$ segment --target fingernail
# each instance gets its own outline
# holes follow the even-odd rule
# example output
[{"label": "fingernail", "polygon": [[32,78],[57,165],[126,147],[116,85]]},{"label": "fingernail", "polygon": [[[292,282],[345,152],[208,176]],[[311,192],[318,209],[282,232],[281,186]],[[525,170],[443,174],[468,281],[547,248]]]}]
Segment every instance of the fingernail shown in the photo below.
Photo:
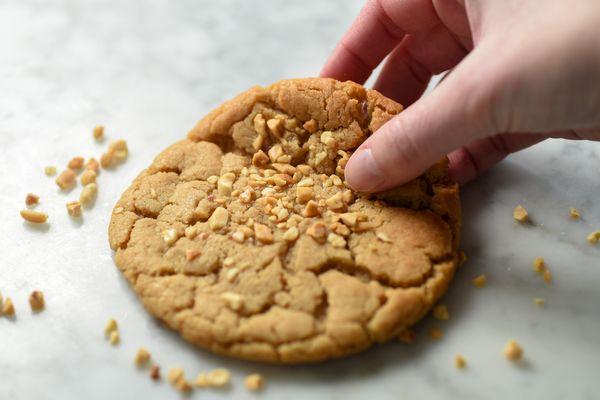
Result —
[{"label": "fingernail", "polygon": [[348,163],[345,170],[346,179],[351,187],[355,190],[369,192],[374,191],[382,185],[385,180],[383,172],[379,168],[373,157],[371,149],[368,148],[362,149],[353,154]]}]

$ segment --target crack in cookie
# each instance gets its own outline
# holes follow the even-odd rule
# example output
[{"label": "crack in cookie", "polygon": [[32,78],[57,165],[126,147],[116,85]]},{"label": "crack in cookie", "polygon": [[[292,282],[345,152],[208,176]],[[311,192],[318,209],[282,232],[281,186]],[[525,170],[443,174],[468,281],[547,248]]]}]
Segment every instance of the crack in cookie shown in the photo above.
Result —
[{"label": "crack in cookie", "polygon": [[458,188],[447,176],[447,159],[441,160],[423,175],[397,189],[375,195],[353,192],[344,181],[344,166],[354,150],[379,127],[403,109],[400,105],[355,83],[316,78],[282,81],[265,88],[255,87],[212,111],[190,131],[187,138],[166,149],[137,177],[115,206],[109,228],[109,240],[117,263],[148,310],[189,341],[221,354],[255,360],[286,363],[311,362],[352,354],[378,342],[384,342],[419,320],[445,291],[457,266],[460,219]]}]

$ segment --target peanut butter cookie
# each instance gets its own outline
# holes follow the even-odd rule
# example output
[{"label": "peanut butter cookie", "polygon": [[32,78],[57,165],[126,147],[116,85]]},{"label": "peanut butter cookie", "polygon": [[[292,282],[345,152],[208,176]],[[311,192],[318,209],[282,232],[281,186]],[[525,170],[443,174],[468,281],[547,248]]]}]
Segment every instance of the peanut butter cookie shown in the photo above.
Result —
[{"label": "peanut butter cookie", "polygon": [[344,166],[351,154],[369,135],[403,108],[398,104],[355,83],[316,78],[281,81],[265,88],[256,86],[212,111],[189,132],[187,138],[166,149],[138,176],[116,204],[109,227],[110,246],[116,251],[116,262],[148,310],[189,341],[218,353],[247,359],[281,363],[313,362],[352,354],[392,338],[423,317],[445,291],[457,266],[460,217],[458,188],[447,176],[447,160],[441,160],[422,176],[397,189],[373,196],[354,192],[344,182]]}]

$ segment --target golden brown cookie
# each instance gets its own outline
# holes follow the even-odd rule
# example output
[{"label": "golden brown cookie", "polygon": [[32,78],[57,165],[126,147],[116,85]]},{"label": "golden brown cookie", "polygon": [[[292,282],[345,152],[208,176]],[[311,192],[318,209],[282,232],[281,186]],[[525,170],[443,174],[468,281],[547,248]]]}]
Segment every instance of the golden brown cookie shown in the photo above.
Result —
[{"label": "golden brown cookie", "polygon": [[313,362],[355,353],[391,338],[422,318],[447,288],[457,264],[460,221],[458,187],[447,178],[447,160],[441,160],[426,173],[403,187],[375,196],[356,193],[344,184],[344,166],[351,153],[364,139],[403,108],[379,93],[351,82],[314,78],[281,81],[268,87],[255,87],[213,110],[190,131],[187,138],[166,149],[134,181],[115,206],[109,228],[110,245],[116,252],[116,261],[147,309],[186,339],[218,353],[253,360],[284,363]]}]

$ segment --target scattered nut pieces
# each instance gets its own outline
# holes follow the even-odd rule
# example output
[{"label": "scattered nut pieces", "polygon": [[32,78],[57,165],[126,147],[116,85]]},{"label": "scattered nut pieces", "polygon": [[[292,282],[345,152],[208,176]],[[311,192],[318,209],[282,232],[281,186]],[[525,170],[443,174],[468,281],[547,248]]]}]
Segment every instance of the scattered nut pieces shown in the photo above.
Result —
[{"label": "scattered nut pieces", "polygon": [[255,153],[254,154],[252,158],[252,165],[259,167],[260,167],[264,166],[268,164],[270,160],[266,153],[263,152],[265,151],[260,150]]},{"label": "scattered nut pieces", "polygon": [[75,218],[81,217],[82,213],[82,209],[80,201],[72,201],[67,203],[66,202],[66,206],[68,214],[72,217],[77,217]]},{"label": "scattered nut pieces", "polygon": [[302,213],[303,216],[308,218],[313,217],[320,215],[320,211],[319,208],[318,203],[313,200],[309,200],[306,204],[306,205]]},{"label": "scattered nut pieces", "polygon": [[86,169],[82,174],[80,178],[80,181],[83,186],[85,186],[96,181],[97,174],[96,173],[93,169]]},{"label": "scattered nut pieces", "polygon": [[552,282],[553,278],[553,276],[550,270],[546,269],[543,273],[543,278],[545,282],[550,283]]},{"label": "scattered nut pieces", "polygon": [[330,210],[338,210],[344,207],[346,205],[345,204],[342,198],[342,192],[338,192],[327,199],[325,202],[327,206]]},{"label": "scattered nut pieces", "polygon": [[152,365],[152,367],[150,369],[150,376],[152,380],[156,381],[160,379],[160,367],[157,365]]},{"label": "scattered nut pieces", "polygon": [[328,234],[328,229],[324,222],[318,221],[313,224],[306,230],[306,234],[314,238],[317,242],[322,244],[326,241]]},{"label": "scattered nut pieces", "polygon": [[83,187],[81,194],[80,195],[80,200],[81,204],[88,204],[92,202],[95,198],[97,193],[97,184],[95,183],[90,183]]},{"label": "scattered nut pieces", "polygon": [[273,235],[271,229],[265,225],[257,223],[255,223],[254,226],[254,234],[257,240],[264,244],[268,244],[273,243]]},{"label": "scattered nut pieces", "polygon": [[514,340],[510,340],[506,345],[503,352],[506,358],[512,361],[516,361],[521,359],[523,355],[524,351],[522,347]]},{"label": "scattered nut pieces", "polygon": [[304,204],[311,200],[313,196],[313,189],[310,187],[297,187],[296,190],[296,199],[299,204]]},{"label": "scattered nut pieces", "polygon": [[57,171],[56,167],[54,166],[47,166],[44,168],[44,172],[46,176],[50,177],[56,175]]},{"label": "scattered nut pieces", "polygon": [[540,274],[544,272],[546,270],[546,266],[544,258],[540,257],[536,257],[538,258],[535,258],[532,264],[532,267],[535,272]]},{"label": "scattered nut pieces", "polygon": [[134,360],[135,364],[139,367],[147,365],[151,358],[151,354],[145,348],[141,347],[142,348],[139,348],[135,356]]},{"label": "scattered nut pieces", "polygon": [[27,206],[30,206],[38,204],[40,199],[38,195],[32,193],[28,193],[26,196],[25,202]]},{"label": "scattered nut pieces", "polygon": [[443,304],[439,304],[434,307],[432,311],[432,315],[435,319],[440,320],[447,320],[450,318],[449,313],[447,306]]},{"label": "scattered nut pieces", "polygon": [[91,170],[98,174],[100,170],[100,164],[96,159],[92,157],[87,162],[85,166],[86,170]]},{"label": "scattered nut pieces", "polygon": [[15,310],[14,305],[11,299],[12,298],[6,297],[2,305],[2,312],[1,314],[8,317],[13,317],[15,314]]},{"label": "scattered nut pieces", "polygon": [[186,393],[191,391],[192,389],[191,385],[186,381],[184,372],[182,368],[177,367],[173,368],[169,371],[167,379],[178,391]]},{"label": "scattered nut pieces", "polygon": [[233,183],[235,179],[235,174],[231,173],[227,173],[218,178],[217,182],[218,194],[221,196],[225,196],[227,197],[231,195],[233,188]]},{"label": "scattered nut pieces", "polygon": [[20,210],[20,214],[23,219],[31,223],[41,224],[46,222],[48,218],[48,216],[46,213],[38,211],[28,209]]},{"label": "scattered nut pieces", "polygon": [[459,355],[456,355],[454,360],[455,366],[458,369],[462,369],[466,368],[467,364],[466,360],[462,355],[458,354]]},{"label": "scattered nut pieces", "polygon": [[545,306],[545,299],[543,298],[534,298],[533,301],[534,304],[538,306],[543,307]]},{"label": "scattered nut pieces", "polygon": [[206,373],[200,373],[197,378],[194,382],[195,385],[202,388],[213,387],[224,387],[230,382],[231,374],[228,369],[222,368],[218,368]]},{"label": "scattered nut pieces", "polygon": [[216,231],[226,226],[228,222],[229,218],[229,213],[225,208],[221,207],[217,207],[213,212],[211,216],[208,220],[209,225],[212,230]]},{"label": "scattered nut pieces", "polygon": [[93,136],[95,140],[102,140],[104,137],[104,126],[103,126],[100,125],[93,128]]},{"label": "scattered nut pieces", "polygon": [[294,226],[290,228],[283,234],[283,239],[288,242],[293,242],[298,238],[299,234],[298,228]]},{"label": "scattered nut pieces", "polygon": [[591,244],[595,244],[599,242],[600,240],[600,230],[596,230],[598,231],[591,232],[587,237],[587,241]]},{"label": "scattered nut pieces", "polygon": [[416,332],[413,330],[407,328],[407,329],[404,330],[399,334],[398,339],[402,342],[406,344],[410,344],[414,342],[416,338]]},{"label": "scattered nut pieces", "polygon": [[264,386],[264,379],[261,374],[255,373],[247,376],[246,377],[244,381],[245,386],[248,390],[255,391],[261,390]]},{"label": "scattered nut pieces", "polygon": [[111,332],[109,336],[109,343],[112,345],[117,345],[120,341],[120,336],[118,331],[116,330],[115,330]]},{"label": "scattered nut pieces", "polygon": [[284,127],[281,120],[279,119],[274,118],[272,119],[267,120],[266,124],[271,134],[273,134],[275,137],[280,138],[283,132]]},{"label": "scattered nut pieces", "polygon": [[524,223],[528,221],[528,213],[526,209],[521,205],[517,205],[514,210],[513,213],[513,218],[517,221],[521,223]]},{"label": "scattered nut pieces", "polygon": [[318,128],[318,126],[316,120],[312,119],[307,121],[303,124],[303,128],[310,133],[315,133]]},{"label": "scattered nut pieces", "polygon": [[441,339],[443,335],[443,331],[439,328],[435,327],[429,330],[429,332],[428,332],[431,339],[436,340]]},{"label": "scattered nut pieces", "polygon": [[128,148],[127,144],[125,140],[121,139],[110,143],[109,147],[107,151],[101,155],[100,162],[102,168],[110,168],[122,162],[127,158],[128,154]]},{"label": "scattered nut pieces", "polygon": [[108,337],[113,331],[117,331],[118,329],[118,325],[116,320],[114,319],[110,319],[107,323],[104,330],[106,336]]},{"label": "scattered nut pieces", "polygon": [[42,292],[37,290],[35,290],[30,294],[29,299],[30,306],[32,311],[37,312],[38,312],[44,309],[45,305],[44,296]]},{"label": "scattered nut pieces", "polygon": [[162,237],[165,244],[169,246],[176,242],[178,238],[177,234],[175,229],[171,228],[172,229],[167,229],[162,232]]},{"label": "scattered nut pieces", "polygon": [[569,210],[569,214],[571,218],[576,220],[579,219],[580,219],[580,212],[576,209],[572,207]]},{"label": "scattered nut pieces", "polygon": [[483,274],[478,276],[472,280],[473,285],[479,288],[486,286],[487,282],[487,278],[485,274]]},{"label": "scattered nut pieces", "polygon": [[62,172],[58,176],[55,181],[56,183],[62,190],[66,190],[70,188],[75,184],[76,174],[72,169],[67,169]]},{"label": "scattered nut pieces", "polygon": [[84,159],[84,158],[79,156],[71,159],[68,163],[67,167],[70,169],[74,170],[78,170],[82,168],[85,160]]}]

